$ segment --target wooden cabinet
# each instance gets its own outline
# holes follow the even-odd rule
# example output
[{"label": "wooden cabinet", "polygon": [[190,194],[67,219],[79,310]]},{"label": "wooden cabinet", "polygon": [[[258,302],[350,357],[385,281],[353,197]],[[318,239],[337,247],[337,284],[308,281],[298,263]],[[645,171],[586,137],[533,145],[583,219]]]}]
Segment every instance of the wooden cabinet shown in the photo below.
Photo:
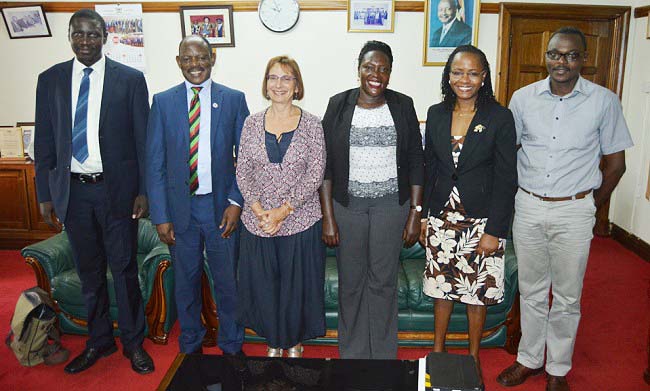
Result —
[{"label": "wooden cabinet", "polygon": [[9,249],[19,249],[27,245],[47,238],[57,233],[43,221],[40,215],[36,195],[35,174],[33,162],[23,161],[0,160],[0,248]]}]

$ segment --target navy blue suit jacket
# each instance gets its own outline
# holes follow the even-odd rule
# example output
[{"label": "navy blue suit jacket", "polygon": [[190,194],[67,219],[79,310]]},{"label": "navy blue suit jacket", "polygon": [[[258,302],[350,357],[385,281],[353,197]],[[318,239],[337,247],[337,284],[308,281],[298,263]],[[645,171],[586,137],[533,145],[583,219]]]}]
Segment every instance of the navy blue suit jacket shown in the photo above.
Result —
[{"label": "navy blue suit jacket", "polygon": [[[190,217],[189,164],[189,127],[187,93],[185,83],[180,84],[154,96],[147,132],[147,152],[146,182],[150,205],[151,219],[154,224],[173,223],[175,232],[182,233],[187,229]],[[237,186],[235,178],[235,165],[243,123],[249,112],[243,92],[212,82],[211,91],[211,153],[212,192],[216,213],[215,220],[219,223],[230,199],[243,206],[243,198]],[[202,107],[202,113],[206,113],[206,108]]]},{"label": "navy blue suit jacket", "polygon": [[430,47],[454,47],[471,44],[472,38],[472,30],[470,26],[463,22],[458,20],[455,20],[451,27],[440,43],[440,38],[442,31],[442,26],[433,33],[430,40]]},{"label": "navy blue suit jacket", "polygon": [[[145,144],[147,121],[149,113],[148,92],[145,79],[141,72],[107,58],[104,79],[99,125],[99,142],[105,183],[107,187],[110,211],[115,217],[124,217],[131,214],[134,200],[137,195],[146,195],[144,181]],[[72,134],[71,81],[73,59],[53,66],[39,75],[36,96],[35,138],[34,143],[37,196],[39,202],[52,202],[56,213],[60,221],[64,223],[69,209],[70,177],[70,166],[72,155]]]}]

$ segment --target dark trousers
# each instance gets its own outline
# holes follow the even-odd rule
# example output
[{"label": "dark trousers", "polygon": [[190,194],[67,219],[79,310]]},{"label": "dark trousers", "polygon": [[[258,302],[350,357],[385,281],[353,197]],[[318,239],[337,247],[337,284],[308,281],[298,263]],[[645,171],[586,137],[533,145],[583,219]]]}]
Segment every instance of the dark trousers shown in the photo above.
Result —
[{"label": "dark trousers", "polygon": [[109,312],[109,298],[106,275],[108,263],[113,278],[115,295],[118,307],[118,323],[121,334],[121,341],[124,349],[133,350],[143,343],[145,323],[142,295],[139,286],[136,256],[137,248],[137,222],[129,216],[117,218],[110,213],[108,195],[105,184],[101,182],[96,184],[84,184],[72,178],[68,212],[64,224],[73,252],[76,269],[81,281],[82,292],[88,313],[88,322],[89,338],[87,342],[87,348],[100,348],[114,344],[112,321]]},{"label": "dark trousers", "polygon": [[228,240],[221,237],[222,229],[217,228],[222,216],[216,216],[212,194],[193,196],[191,202],[191,216],[188,228],[182,233],[175,232],[176,244],[170,248],[174,262],[175,274],[175,294],[181,333],[179,337],[180,352],[191,353],[200,348],[206,331],[201,322],[201,280],[205,251],[213,280],[217,313],[219,318],[218,345],[225,353],[233,353],[242,349],[244,329],[236,323],[237,295],[235,275],[239,244],[239,231],[234,232]]},{"label": "dark trousers", "polygon": [[402,234],[409,211],[409,204],[399,205],[398,193],[374,199],[350,197],[348,208],[334,201],[334,211],[340,234],[340,244],[337,250],[337,263],[339,279],[339,317],[338,322],[339,352],[341,358],[364,359],[395,359],[397,355],[397,317],[398,313],[397,296],[398,273],[400,265],[399,258],[402,245]]}]

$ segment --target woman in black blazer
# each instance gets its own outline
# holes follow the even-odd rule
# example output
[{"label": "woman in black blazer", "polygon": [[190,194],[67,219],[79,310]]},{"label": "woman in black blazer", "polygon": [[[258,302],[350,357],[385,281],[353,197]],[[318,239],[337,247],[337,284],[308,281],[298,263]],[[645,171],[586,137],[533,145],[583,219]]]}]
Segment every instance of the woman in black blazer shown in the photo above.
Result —
[{"label": "woman in black blazer", "polygon": [[426,250],[427,262],[424,273],[423,292],[435,299],[435,329],[434,352],[445,351],[445,336],[454,301],[466,303],[469,322],[469,351],[478,363],[478,353],[486,312],[486,306],[502,302],[504,290],[504,253],[517,185],[515,133],[515,125],[511,112],[497,103],[493,95],[489,65],[483,52],[469,44],[454,49],[444,69],[442,85],[443,102],[430,107],[427,116],[425,142],[426,180],[422,229],[420,240]]},{"label": "woman in black blazer", "polygon": [[333,96],[330,100],[322,122],[325,135],[327,154],[325,176],[321,191],[321,201],[323,216],[323,240],[330,247],[338,246],[337,257],[339,292],[339,308],[338,329],[340,357],[345,358],[365,358],[394,359],[397,355],[397,281],[401,244],[410,247],[417,241],[419,235],[424,173],[422,145],[418,122],[411,97],[386,89],[389,82],[393,59],[390,47],[383,42],[371,41],[365,44],[359,56],[358,69],[360,86]]}]

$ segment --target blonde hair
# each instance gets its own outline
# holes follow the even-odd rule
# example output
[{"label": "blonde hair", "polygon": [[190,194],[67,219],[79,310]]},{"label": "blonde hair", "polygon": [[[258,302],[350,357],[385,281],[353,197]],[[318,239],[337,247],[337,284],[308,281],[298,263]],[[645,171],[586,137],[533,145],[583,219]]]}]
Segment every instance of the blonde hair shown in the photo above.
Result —
[{"label": "blonde hair", "polygon": [[292,96],[297,100],[301,100],[304,96],[304,85],[299,66],[295,60],[285,55],[272,57],[267,64],[263,80],[262,89],[262,95],[267,99],[269,99],[267,93],[267,78],[272,67],[277,64],[280,64],[284,70],[288,70],[295,78],[298,91]]}]

